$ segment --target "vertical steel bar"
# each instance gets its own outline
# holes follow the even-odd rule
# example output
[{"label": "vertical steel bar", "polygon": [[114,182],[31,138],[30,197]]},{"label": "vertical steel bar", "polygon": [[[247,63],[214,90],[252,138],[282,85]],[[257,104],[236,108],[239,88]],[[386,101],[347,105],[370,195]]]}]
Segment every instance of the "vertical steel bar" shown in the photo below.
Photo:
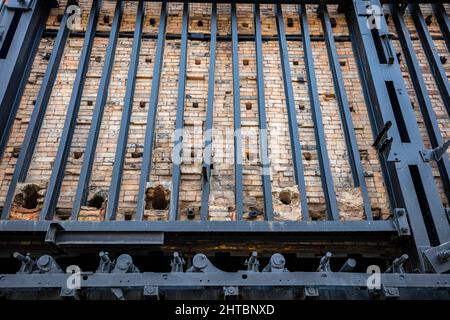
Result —
[{"label": "vertical steel bar", "polygon": [[446,72],[443,67],[426,24],[420,8],[418,4],[410,4],[409,8],[421,42],[423,48],[429,64],[431,68],[432,73],[437,85],[439,90],[446,109],[449,116],[450,116],[450,87]]},{"label": "vertical steel bar", "polygon": [[[435,148],[444,143],[439,127],[428,92],[423,75],[421,71],[419,62],[415,53],[412,41],[407,27],[402,14],[395,5],[390,5],[390,9],[392,16],[407,64],[411,79],[414,87],[426,128],[431,144],[432,148]],[[446,195],[450,202],[450,163],[448,156],[444,155],[441,160],[437,162]]]},{"label": "vertical steel bar", "polygon": [[351,116],[342,74],[340,67],[339,60],[335,43],[334,36],[326,4],[319,8],[327,50],[330,63],[330,67],[333,78],[333,82],[340,114],[342,126],[347,147],[348,155],[355,187],[360,187],[364,205],[364,212],[367,220],[372,220],[372,212],[363,169],[360,158],[356,136]]},{"label": "vertical steel bar", "polygon": [[138,199],[136,213],[136,220],[142,220],[145,207],[145,193],[151,166],[154,138],[156,120],[159,95],[159,90],[161,79],[161,73],[163,65],[165,39],[166,35],[167,18],[168,10],[166,1],[163,1],[161,6],[160,21],[156,46],[155,61],[154,65],[150,101],[148,109],[147,122],[144,145],[143,157],[140,177]]},{"label": "vertical steel bar", "polygon": [[339,220],[339,214],[331,171],[327,148],[322,119],[322,116],[314,67],[312,52],[312,48],[305,5],[303,4],[299,6],[299,12],[301,23],[303,46],[304,55],[308,84],[310,100],[314,124],[319,164],[320,168],[322,184],[323,189],[327,206],[327,213],[330,220]]},{"label": "vertical steel bar", "polygon": [[242,143],[241,120],[240,84],[239,73],[238,38],[238,28],[236,10],[236,3],[231,3],[231,19],[232,53],[232,67],[233,89],[234,128],[234,155],[235,177],[235,197],[236,217],[237,221],[242,219],[243,211],[243,177],[242,154]]},{"label": "vertical steel bar", "polygon": [[284,87],[288,117],[288,121],[291,145],[292,159],[294,167],[295,181],[298,186],[300,197],[300,203],[303,220],[309,220],[309,214],[307,201],[306,188],[303,165],[301,147],[299,139],[299,134],[293,89],[292,85],[291,72],[289,61],[289,54],[286,39],[282,9],[280,4],[276,4],[275,9],[279,47]]},{"label": "vertical steel bar", "polygon": [[178,87],[177,110],[175,129],[174,146],[172,156],[173,165],[172,170],[172,188],[169,212],[169,220],[174,222],[178,217],[178,211],[180,182],[181,174],[181,166],[183,155],[184,118],[185,101],[186,81],[187,58],[189,18],[189,3],[185,1],[183,8],[182,27],[180,61]]},{"label": "vertical steel bar", "polygon": [[[25,181],[44,118],[53,88],[70,31],[67,25],[69,16],[69,12],[65,10],[54,44],[47,67],[33,111],[23,142],[19,155],[9,187],[2,213],[2,219],[7,219],[9,215],[13,202],[17,184]],[[70,1],[68,6],[72,4]]]},{"label": "vertical steel bar", "polygon": [[447,14],[444,6],[440,3],[434,3],[432,5],[435,15],[439,25],[447,47],[448,51],[450,51],[450,20]]},{"label": "vertical steel bar", "polygon": [[215,74],[216,56],[217,34],[217,4],[212,2],[211,25],[210,52],[209,74],[208,83],[208,90],[207,105],[205,129],[205,138],[203,156],[203,164],[202,169],[203,171],[202,178],[201,219],[206,221],[208,218],[208,206],[211,182],[212,149],[212,136],[213,124],[214,108],[215,86]]},{"label": "vertical steel bar", "polygon": [[54,163],[43,206],[40,217],[42,219],[50,219],[53,217],[57,202],[59,197],[61,186],[73,136],[76,121],[84,88],[87,73],[94,41],[98,18],[101,6],[102,0],[94,0],[92,5],[79,64],[74,83],[71,98],[67,110],[67,115],[65,121],[63,130]]},{"label": "vertical steel bar", "polygon": [[263,186],[264,202],[264,213],[266,220],[273,220],[273,209],[271,185],[270,172],[270,164],[268,148],[268,135],[265,103],[264,80],[263,57],[262,35],[261,30],[260,6],[257,2],[254,6],[255,40],[256,63],[257,75],[258,106],[259,126],[260,150],[260,159],[262,167],[261,169]]},{"label": "vertical steel bar", "polygon": [[108,220],[114,220],[116,216],[120,192],[123,173],[123,169],[127,147],[128,136],[135,92],[137,71],[138,70],[142,36],[145,12],[145,4],[144,0],[139,0],[136,17],[134,36],[126,86],[126,90],[119,134],[117,143],[117,147],[112,175],[112,179],[109,192],[106,214]]},{"label": "vertical steel bar", "polygon": [[98,139],[100,132],[103,115],[108,96],[108,92],[114,63],[116,50],[122,18],[124,6],[124,0],[117,0],[112,26],[109,37],[105,60],[97,96],[90,128],[78,185],[72,209],[72,219],[76,221],[81,206],[86,204],[89,186],[96,150]]}]

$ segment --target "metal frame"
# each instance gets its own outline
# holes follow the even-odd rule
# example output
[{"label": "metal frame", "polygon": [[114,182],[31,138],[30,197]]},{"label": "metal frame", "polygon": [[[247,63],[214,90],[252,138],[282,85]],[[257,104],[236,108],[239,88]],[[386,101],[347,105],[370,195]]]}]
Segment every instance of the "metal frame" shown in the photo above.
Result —
[{"label": "metal frame", "polygon": [[82,51],[69,105],[67,109],[67,114],[62,135],[61,136],[52,172],[40,218],[43,219],[51,219],[54,215],[56,206],[59,196],[64,172],[69,154],[77,117],[79,111],[81,99],[83,94],[87,71],[89,66],[90,58],[94,42],[95,33],[102,0],[97,0],[93,2],[89,17],[89,19]]},{"label": "metal frame", "polygon": [[437,20],[446,43],[447,48],[450,52],[450,20],[443,5],[443,4],[434,3],[432,6],[434,11],[435,16]]}]

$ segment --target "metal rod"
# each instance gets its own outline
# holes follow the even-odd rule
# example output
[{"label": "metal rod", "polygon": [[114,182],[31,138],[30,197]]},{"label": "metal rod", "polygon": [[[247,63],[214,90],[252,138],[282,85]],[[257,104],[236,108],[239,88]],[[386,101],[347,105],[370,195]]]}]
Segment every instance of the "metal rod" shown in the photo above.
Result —
[{"label": "metal rod", "polygon": [[233,88],[233,99],[234,121],[234,149],[235,183],[235,201],[236,219],[241,221],[243,213],[243,184],[242,149],[241,117],[240,85],[239,74],[238,40],[238,33],[236,9],[236,3],[231,3],[231,22],[232,44],[232,66]]},{"label": "metal rod", "polygon": [[123,169],[127,147],[128,135],[133,106],[136,83],[136,79],[139,62],[139,58],[141,46],[141,41],[143,29],[145,13],[145,2],[140,0],[138,4],[133,42],[128,73],[124,103],[118,140],[117,147],[108,199],[106,213],[108,220],[114,220],[116,217],[123,173]]},{"label": "metal rod", "polygon": [[169,220],[176,220],[178,216],[178,211],[181,171],[181,166],[183,155],[184,118],[185,101],[186,81],[187,57],[188,42],[189,12],[189,3],[185,2],[183,7],[182,28],[182,35],[181,44],[178,89],[177,112],[176,119],[174,144],[172,156],[173,165],[172,170],[172,187],[169,211]]},{"label": "metal rod", "polygon": [[342,74],[339,63],[339,60],[336,46],[334,40],[333,32],[328,11],[326,6],[322,6],[320,12],[327,50],[330,63],[330,68],[332,73],[337,103],[338,103],[342,126],[346,142],[350,165],[355,187],[359,187],[361,190],[364,206],[364,212],[367,220],[373,220],[370,201],[365,180],[364,173],[360,158],[356,136],[351,116]]},{"label": "metal rod", "polygon": [[208,87],[207,107],[205,129],[205,138],[203,156],[203,167],[204,172],[202,175],[202,185],[201,220],[207,220],[208,218],[209,197],[211,184],[212,148],[212,134],[214,110],[215,74],[216,56],[217,34],[217,4],[212,2],[211,25],[210,56]]},{"label": "metal rod", "polygon": [[432,6],[443,36],[445,40],[448,51],[450,51],[450,20],[443,5],[443,4],[434,3]]},{"label": "metal rod", "polygon": [[313,117],[319,163],[320,167],[322,185],[327,206],[327,212],[329,220],[339,220],[339,214],[331,171],[323,125],[322,120],[322,116],[314,67],[312,51],[312,47],[309,35],[310,35],[306,10],[305,6],[302,4],[299,8],[299,12],[301,23],[304,56],[306,69],[311,107]]},{"label": "metal rod", "polygon": [[429,64],[431,68],[432,73],[441,95],[443,102],[448,114],[450,117],[450,85],[445,71],[438,55],[432,39],[429,32],[420,8],[418,4],[410,4],[409,8],[421,42],[423,48]]},{"label": "metal rod", "polygon": [[86,31],[86,37],[85,37],[79,64],[75,80],[73,87],[72,94],[67,110],[67,114],[63,130],[54,163],[52,172],[44,201],[43,208],[40,215],[40,219],[51,219],[54,214],[60,191],[72,139],[82,96],[87,73],[94,41],[98,18],[101,6],[102,0],[98,0],[93,2]]},{"label": "metal rod", "polygon": [[281,5],[277,4],[275,8],[276,19],[279,44],[280,55],[284,87],[288,117],[289,130],[290,136],[292,159],[294,166],[295,181],[298,186],[300,197],[300,206],[303,220],[308,220],[309,216],[303,165],[301,147],[299,139],[299,134],[294,97],[289,60],[289,56],[285,33],[284,23]]},{"label": "metal rod", "polygon": [[136,212],[136,220],[142,220],[145,207],[145,193],[151,167],[154,139],[157,111],[159,96],[159,90],[161,79],[161,73],[163,65],[165,39],[168,9],[166,1],[163,1],[161,7],[159,31],[156,45],[155,62],[153,72],[151,92],[149,107],[148,108],[147,123],[144,146],[143,157],[141,169],[137,207]]},{"label": "metal rod", "polygon": [[264,202],[264,213],[266,220],[273,220],[273,210],[272,197],[270,173],[270,163],[268,147],[268,135],[265,105],[264,79],[263,52],[261,28],[260,7],[257,2],[254,6],[255,40],[256,63],[257,75],[258,103],[259,126],[260,148],[260,156],[262,168],[261,169],[263,186]]},{"label": "metal rod", "polygon": [[7,220],[14,200],[14,195],[18,184],[25,181],[32,158],[39,134],[44,118],[59,68],[66,44],[70,31],[67,25],[69,14],[66,10],[60,24],[60,28],[58,32],[50,58],[35,105],[23,142],[10,184],[4,205],[1,218]]},{"label": "metal rod", "polygon": [[100,132],[103,115],[108,96],[108,92],[114,63],[118,38],[118,34],[121,24],[124,6],[124,0],[117,0],[113,21],[112,28],[109,39],[101,78],[98,91],[90,128],[79,180],[74,202],[72,206],[72,219],[76,220],[81,207],[86,204],[89,188],[89,184],[92,172],[98,139]]},{"label": "metal rod", "polygon": [[[444,143],[431,101],[428,92],[424,78],[420,68],[419,62],[415,53],[408,29],[404,20],[403,16],[395,5],[390,5],[391,14],[395,25],[405,58],[421,111],[432,148],[436,148]],[[450,162],[447,156],[443,156],[441,160],[437,162],[445,193],[450,202]]]}]

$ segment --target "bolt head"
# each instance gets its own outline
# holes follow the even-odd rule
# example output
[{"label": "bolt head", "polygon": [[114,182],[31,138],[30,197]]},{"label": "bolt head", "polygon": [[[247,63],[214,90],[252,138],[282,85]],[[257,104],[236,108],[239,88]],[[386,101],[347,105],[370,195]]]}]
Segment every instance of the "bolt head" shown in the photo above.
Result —
[{"label": "bolt head", "polygon": [[194,256],[193,261],[193,265],[197,268],[202,269],[206,267],[207,265],[207,261],[208,261],[205,255],[203,254],[198,254]]},{"label": "bolt head", "polygon": [[271,262],[273,266],[284,266],[285,262],[285,259],[281,254],[277,253],[271,256]]}]

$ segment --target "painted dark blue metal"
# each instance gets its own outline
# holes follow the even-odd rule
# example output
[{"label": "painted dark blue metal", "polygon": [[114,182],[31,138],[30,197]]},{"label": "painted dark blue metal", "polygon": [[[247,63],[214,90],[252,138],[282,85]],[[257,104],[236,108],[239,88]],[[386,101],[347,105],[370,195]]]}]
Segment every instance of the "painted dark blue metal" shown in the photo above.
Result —
[{"label": "painted dark blue metal", "polygon": [[306,71],[307,76],[310,101],[314,124],[314,129],[319,163],[321,175],[321,180],[327,206],[327,212],[329,220],[339,220],[339,215],[330,164],[328,154],[322,119],[322,115],[318,93],[316,77],[314,67],[312,48],[306,10],[306,6],[302,5],[299,8],[299,12],[301,24],[303,47]]},{"label": "painted dark blue metal", "polygon": [[208,80],[208,90],[207,105],[205,129],[205,138],[203,154],[203,163],[202,168],[203,172],[202,177],[201,219],[206,221],[208,217],[209,198],[211,183],[212,149],[213,135],[212,136],[214,111],[215,85],[216,48],[217,42],[217,3],[212,3],[211,24],[210,49],[209,77]]},{"label": "painted dark blue metal", "polygon": [[43,206],[40,217],[40,219],[50,219],[53,217],[60,192],[65,169],[70,150],[70,146],[73,138],[73,134],[82,96],[92,50],[94,43],[95,32],[97,27],[97,23],[102,1],[100,0],[95,0],[92,5],[91,9],[82,51],[78,68],[73,87],[72,94],[67,110],[67,114],[63,130],[54,163]]},{"label": "painted dark blue metal", "polygon": [[242,143],[241,120],[241,112],[240,89],[239,67],[238,44],[238,33],[236,7],[236,3],[231,3],[231,24],[232,46],[232,66],[233,88],[233,99],[234,121],[234,160],[235,182],[235,201],[236,219],[238,220],[242,219],[243,213],[243,188]]},{"label": "painted dark blue metal", "polygon": [[342,127],[347,147],[348,156],[354,183],[354,187],[360,187],[364,205],[364,212],[367,220],[373,220],[372,211],[364,175],[364,171],[362,166],[357,142],[349,107],[345,88],[336,47],[332,28],[328,11],[326,6],[323,6],[319,9],[321,18],[327,50],[330,63],[330,68],[332,73],[334,86],[341,119]]},{"label": "painted dark blue metal", "polygon": [[438,54],[435,47],[424,18],[421,11],[419,4],[410,4],[409,8],[421,42],[423,48],[429,64],[431,68],[432,73],[437,85],[439,90],[445,107],[449,116],[450,116],[450,85],[445,71],[443,67]]},{"label": "painted dark blue metal", "polygon": [[450,51],[450,20],[443,5],[443,4],[434,3],[432,5],[435,15],[439,25],[447,47],[448,51]]},{"label": "painted dark blue metal", "polygon": [[72,207],[72,219],[76,220],[81,207],[86,204],[86,200],[88,195],[90,178],[92,173],[92,169],[94,161],[98,139],[100,132],[103,115],[108,96],[108,92],[113,68],[120,27],[122,19],[124,4],[124,0],[117,0],[113,21],[105,57],[105,61],[100,82],[94,109],[83,161],[77,189],[74,201]]},{"label": "painted dark blue metal", "polygon": [[[13,202],[17,184],[25,181],[39,134],[42,125],[53,88],[70,31],[67,25],[70,14],[65,10],[60,26],[49,61],[35,105],[23,142],[11,181],[3,208],[2,219],[7,219],[9,215]],[[68,6],[74,3],[69,2]]]},{"label": "painted dark blue metal", "polygon": [[187,60],[188,38],[189,16],[189,3],[184,3],[183,9],[182,26],[182,34],[180,54],[179,81],[178,79],[178,97],[174,144],[172,158],[173,163],[172,172],[172,184],[171,197],[169,211],[169,220],[172,221],[178,219],[179,198],[179,194],[181,174],[181,166],[183,154],[184,118],[185,101],[186,81]]},{"label": "painted dark blue metal", "polygon": [[[391,5],[390,8],[393,20],[395,24],[399,39],[407,64],[408,68],[415,91],[430,141],[432,148],[436,148],[444,143],[444,142],[428,92],[426,85],[420,66],[419,62],[415,53],[412,41],[407,26],[401,13],[395,5]],[[450,201],[450,162],[447,155],[444,155],[440,161],[438,161],[438,167],[448,201]]]},{"label": "painted dark blue metal", "polygon": [[[392,192],[396,195],[394,206],[405,207],[414,238],[419,263],[423,269],[423,263],[421,259],[421,247],[429,246],[431,242],[443,243],[449,240],[450,234],[450,229],[429,164],[423,162],[419,152],[424,148],[416,121],[397,61],[390,64],[380,63],[375,46],[373,36],[369,30],[368,17],[365,9],[359,1],[354,0],[352,5],[346,10],[353,40],[358,48],[360,69],[365,79],[363,83],[368,97],[372,101],[366,105],[374,109],[370,111],[378,120],[371,124],[377,128],[377,133],[381,130],[382,124],[388,121],[392,122],[392,126],[389,132],[393,139],[390,146],[384,149],[382,165],[390,177]],[[402,129],[395,114],[395,103],[397,103],[403,118],[408,126]],[[385,19],[381,18],[378,32],[380,37],[388,33]],[[390,97],[385,81],[390,81],[395,89],[395,97]],[[403,135],[407,134],[409,142],[402,141],[400,130],[406,130]],[[371,0],[371,5],[380,6],[379,0]],[[420,186],[422,192],[417,192]],[[389,40],[387,45],[392,46]]]},{"label": "painted dark blue metal", "polygon": [[108,198],[106,213],[108,220],[114,220],[116,216],[119,199],[120,190],[127,147],[128,135],[129,130],[134,98],[137,72],[138,68],[142,34],[144,24],[145,10],[145,4],[144,0],[139,0],[136,18],[134,37],[126,87],[126,90],[119,134],[115,159],[113,168],[112,177]]},{"label": "painted dark blue metal", "polygon": [[270,172],[270,163],[268,147],[268,131],[267,126],[264,85],[263,53],[261,28],[260,7],[258,3],[254,5],[255,40],[256,63],[257,77],[258,105],[259,127],[260,159],[262,168],[261,169],[263,186],[264,204],[264,215],[267,221],[273,220],[273,209],[271,185]]},{"label": "painted dark blue metal", "polygon": [[159,96],[159,90],[161,79],[161,73],[163,65],[164,50],[166,33],[167,19],[168,10],[166,1],[164,1],[161,6],[160,21],[155,56],[150,101],[148,109],[146,133],[145,134],[143,157],[139,185],[139,189],[136,213],[136,220],[142,220],[145,207],[145,193],[151,167],[154,139],[157,111]]},{"label": "painted dark blue metal", "polygon": [[[52,3],[42,0],[38,0],[33,2],[31,9],[22,13],[9,49],[8,56],[4,59],[0,59],[0,72],[2,76],[2,81],[0,81],[0,159],[3,157],[8,141],[11,129],[13,125],[32,66],[45,28],[45,23]],[[0,15],[0,27],[5,31],[9,29],[15,11],[11,10],[4,6]]]},{"label": "painted dark blue metal", "polygon": [[288,115],[288,121],[290,137],[292,157],[294,168],[295,181],[299,188],[301,212],[303,220],[308,220],[309,214],[307,201],[306,188],[303,165],[301,147],[299,139],[299,134],[294,97],[291,75],[291,71],[289,63],[289,56],[285,33],[284,23],[281,4],[277,4],[275,7],[275,11],[277,27],[279,45],[281,64],[286,102],[286,106]]}]

